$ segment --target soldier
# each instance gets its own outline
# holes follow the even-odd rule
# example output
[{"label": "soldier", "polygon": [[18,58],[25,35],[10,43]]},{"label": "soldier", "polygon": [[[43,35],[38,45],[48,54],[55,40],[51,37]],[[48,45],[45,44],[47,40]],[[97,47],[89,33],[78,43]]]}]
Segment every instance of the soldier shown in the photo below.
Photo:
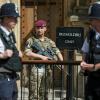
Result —
[{"label": "soldier", "polygon": [[14,3],[6,3],[2,5],[0,11],[0,100],[17,100],[18,93],[17,86],[16,82],[17,76],[16,72],[21,70],[21,62],[20,57],[22,57],[22,53],[18,51],[15,45],[15,41],[14,32],[12,30],[15,26],[17,23],[17,19],[19,16],[19,14]]},{"label": "soldier", "polygon": [[85,100],[100,100],[100,13],[98,13],[100,10],[100,2],[96,2],[94,3],[89,7],[89,11],[88,16],[91,26],[88,34],[86,39],[85,40],[82,48],[83,56],[83,60],[80,65],[81,65],[82,70],[86,71],[85,72],[85,75],[87,75],[87,79],[85,87]]},{"label": "soldier", "polygon": [[[37,47],[37,43],[39,45],[42,50],[52,49],[53,53],[54,53],[53,58],[57,60],[60,59],[58,60],[63,61],[63,59],[62,55],[60,51],[56,46],[54,42],[50,39],[46,37],[45,36],[47,29],[47,22],[44,20],[37,20],[35,23],[35,32],[33,33],[34,35],[27,40],[25,50],[26,55],[33,58],[34,59],[46,60],[53,59],[49,56],[47,56],[37,53],[39,52],[36,52],[35,48],[32,48],[32,46],[34,43]],[[47,100],[43,98],[45,97],[44,96],[43,94],[45,90],[44,88],[44,84],[43,82],[45,81],[43,81],[45,74],[44,76],[45,72],[45,68],[42,64],[41,66],[36,66],[32,67],[31,71],[31,75],[30,79],[31,81],[30,84],[31,84],[30,88],[31,86],[30,91],[30,100],[34,100],[32,99],[37,100],[39,97],[39,100]],[[50,66],[46,67],[47,69],[47,73],[49,74],[51,71]],[[38,87],[38,92],[37,89],[37,84],[39,88]],[[37,70],[38,72],[38,77],[37,76]],[[37,77],[38,79],[37,81]],[[38,85],[37,83],[38,82]],[[48,83],[49,85],[49,82]],[[37,95],[38,94],[40,95]]]}]

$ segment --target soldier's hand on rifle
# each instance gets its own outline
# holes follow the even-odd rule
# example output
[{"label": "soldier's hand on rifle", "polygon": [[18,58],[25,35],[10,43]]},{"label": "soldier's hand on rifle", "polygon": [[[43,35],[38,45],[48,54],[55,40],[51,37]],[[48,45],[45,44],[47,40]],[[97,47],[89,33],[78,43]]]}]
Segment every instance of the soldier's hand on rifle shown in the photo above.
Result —
[{"label": "soldier's hand on rifle", "polygon": [[42,56],[41,59],[44,60],[51,60],[52,58],[46,56]]}]

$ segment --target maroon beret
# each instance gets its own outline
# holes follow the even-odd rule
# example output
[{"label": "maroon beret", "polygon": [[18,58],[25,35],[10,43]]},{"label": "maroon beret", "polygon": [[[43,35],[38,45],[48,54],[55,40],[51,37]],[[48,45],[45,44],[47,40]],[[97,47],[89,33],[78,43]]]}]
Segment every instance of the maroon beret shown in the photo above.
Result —
[{"label": "maroon beret", "polygon": [[38,20],[35,22],[35,26],[38,27],[42,27],[47,25],[47,22],[44,20]]}]

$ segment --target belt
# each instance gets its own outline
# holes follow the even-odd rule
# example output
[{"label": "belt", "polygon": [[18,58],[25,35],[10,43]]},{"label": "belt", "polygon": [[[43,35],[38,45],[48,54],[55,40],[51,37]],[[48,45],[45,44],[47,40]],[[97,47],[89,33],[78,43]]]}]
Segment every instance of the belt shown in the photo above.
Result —
[{"label": "belt", "polygon": [[16,76],[11,73],[7,73],[3,72],[1,73],[0,74],[0,79],[4,79],[8,78],[12,79],[16,78],[14,77]]}]

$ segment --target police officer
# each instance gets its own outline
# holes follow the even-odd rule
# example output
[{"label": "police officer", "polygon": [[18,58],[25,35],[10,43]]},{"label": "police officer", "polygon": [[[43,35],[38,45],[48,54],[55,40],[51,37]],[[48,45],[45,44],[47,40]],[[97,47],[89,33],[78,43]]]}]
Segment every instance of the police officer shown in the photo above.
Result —
[{"label": "police officer", "polygon": [[[54,55],[52,55],[56,57],[53,57],[57,60],[59,59],[61,62],[63,59],[62,55],[60,51],[56,46],[54,42],[50,39],[46,37],[45,36],[47,29],[47,22],[44,20],[40,20],[42,19],[38,20],[35,23],[35,32],[31,34],[35,34],[33,36],[29,38],[26,42],[25,52],[27,56],[32,57],[30,58],[35,59],[46,60],[53,59],[45,55],[40,54],[33,49],[35,48],[32,48],[32,45],[36,42],[37,45],[38,43],[43,51],[45,49],[46,50],[47,48],[52,49],[53,53],[54,51]],[[47,100],[47,98],[43,98],[46,96],[44,96],[45,92],[45,88],[44,84],[45,85],[47,86],[49,83],[48,78],[48,74],[46,78],[47,84],[43,82],[46,82],[41,79],[45,79],[42,77],[45,77],[45,67],[39,66],[41,67],[37,66],[33,66],[35,67],[32,67],[31,71],[30,84],[31,84],[30,88],[31,86],[30,91],[30,100],[38,100],[36,99],[43,100]],[[47,73],[50,74],[47,72],[51,72],[50,66],[47,67],[46,65]],[[38,70],[38,74],[37,76],[37,72]],[[38,84],[38,88],[37,90],[37,86]]]},{"label": "police officer", "polygon": [[[22,53],[21,52],[17,52],[17,50],[18,51],[15,45],[15,38],[13,33],[9,38],[10,33],[12,33],[12,29],[14,28],[17,23],[17,19],[19,16],[19,12],[18,14],[17,8],[14,3],[6,3],[1,6],[0,15],[0,100],[17,100],[17,95],[18,97],[17,91],[18,93],[17,89],[16,78],[16,72],[14,71],[13,70],[12,66],[13,66],[15,62],[14,63],[12,58],[13,56],[16,52],[18,53],[16,55],[17,59],[19,56],[22,57]],[[12,69],[10,69],[11,67]]]},{"label": "police officer", "polygon": [[87,73],[87,79],[85,87],[85,100],[100,100],[100,12],[99,14],[100,10],[100,3],[99,1],[94,3],[89,7],[88,17],[90,22],[90,29],[88,34],[85,40],[82,48],[83,56],[83,60],[80,65],[81,65],[82,70],[86,71],[84,72]]}]

